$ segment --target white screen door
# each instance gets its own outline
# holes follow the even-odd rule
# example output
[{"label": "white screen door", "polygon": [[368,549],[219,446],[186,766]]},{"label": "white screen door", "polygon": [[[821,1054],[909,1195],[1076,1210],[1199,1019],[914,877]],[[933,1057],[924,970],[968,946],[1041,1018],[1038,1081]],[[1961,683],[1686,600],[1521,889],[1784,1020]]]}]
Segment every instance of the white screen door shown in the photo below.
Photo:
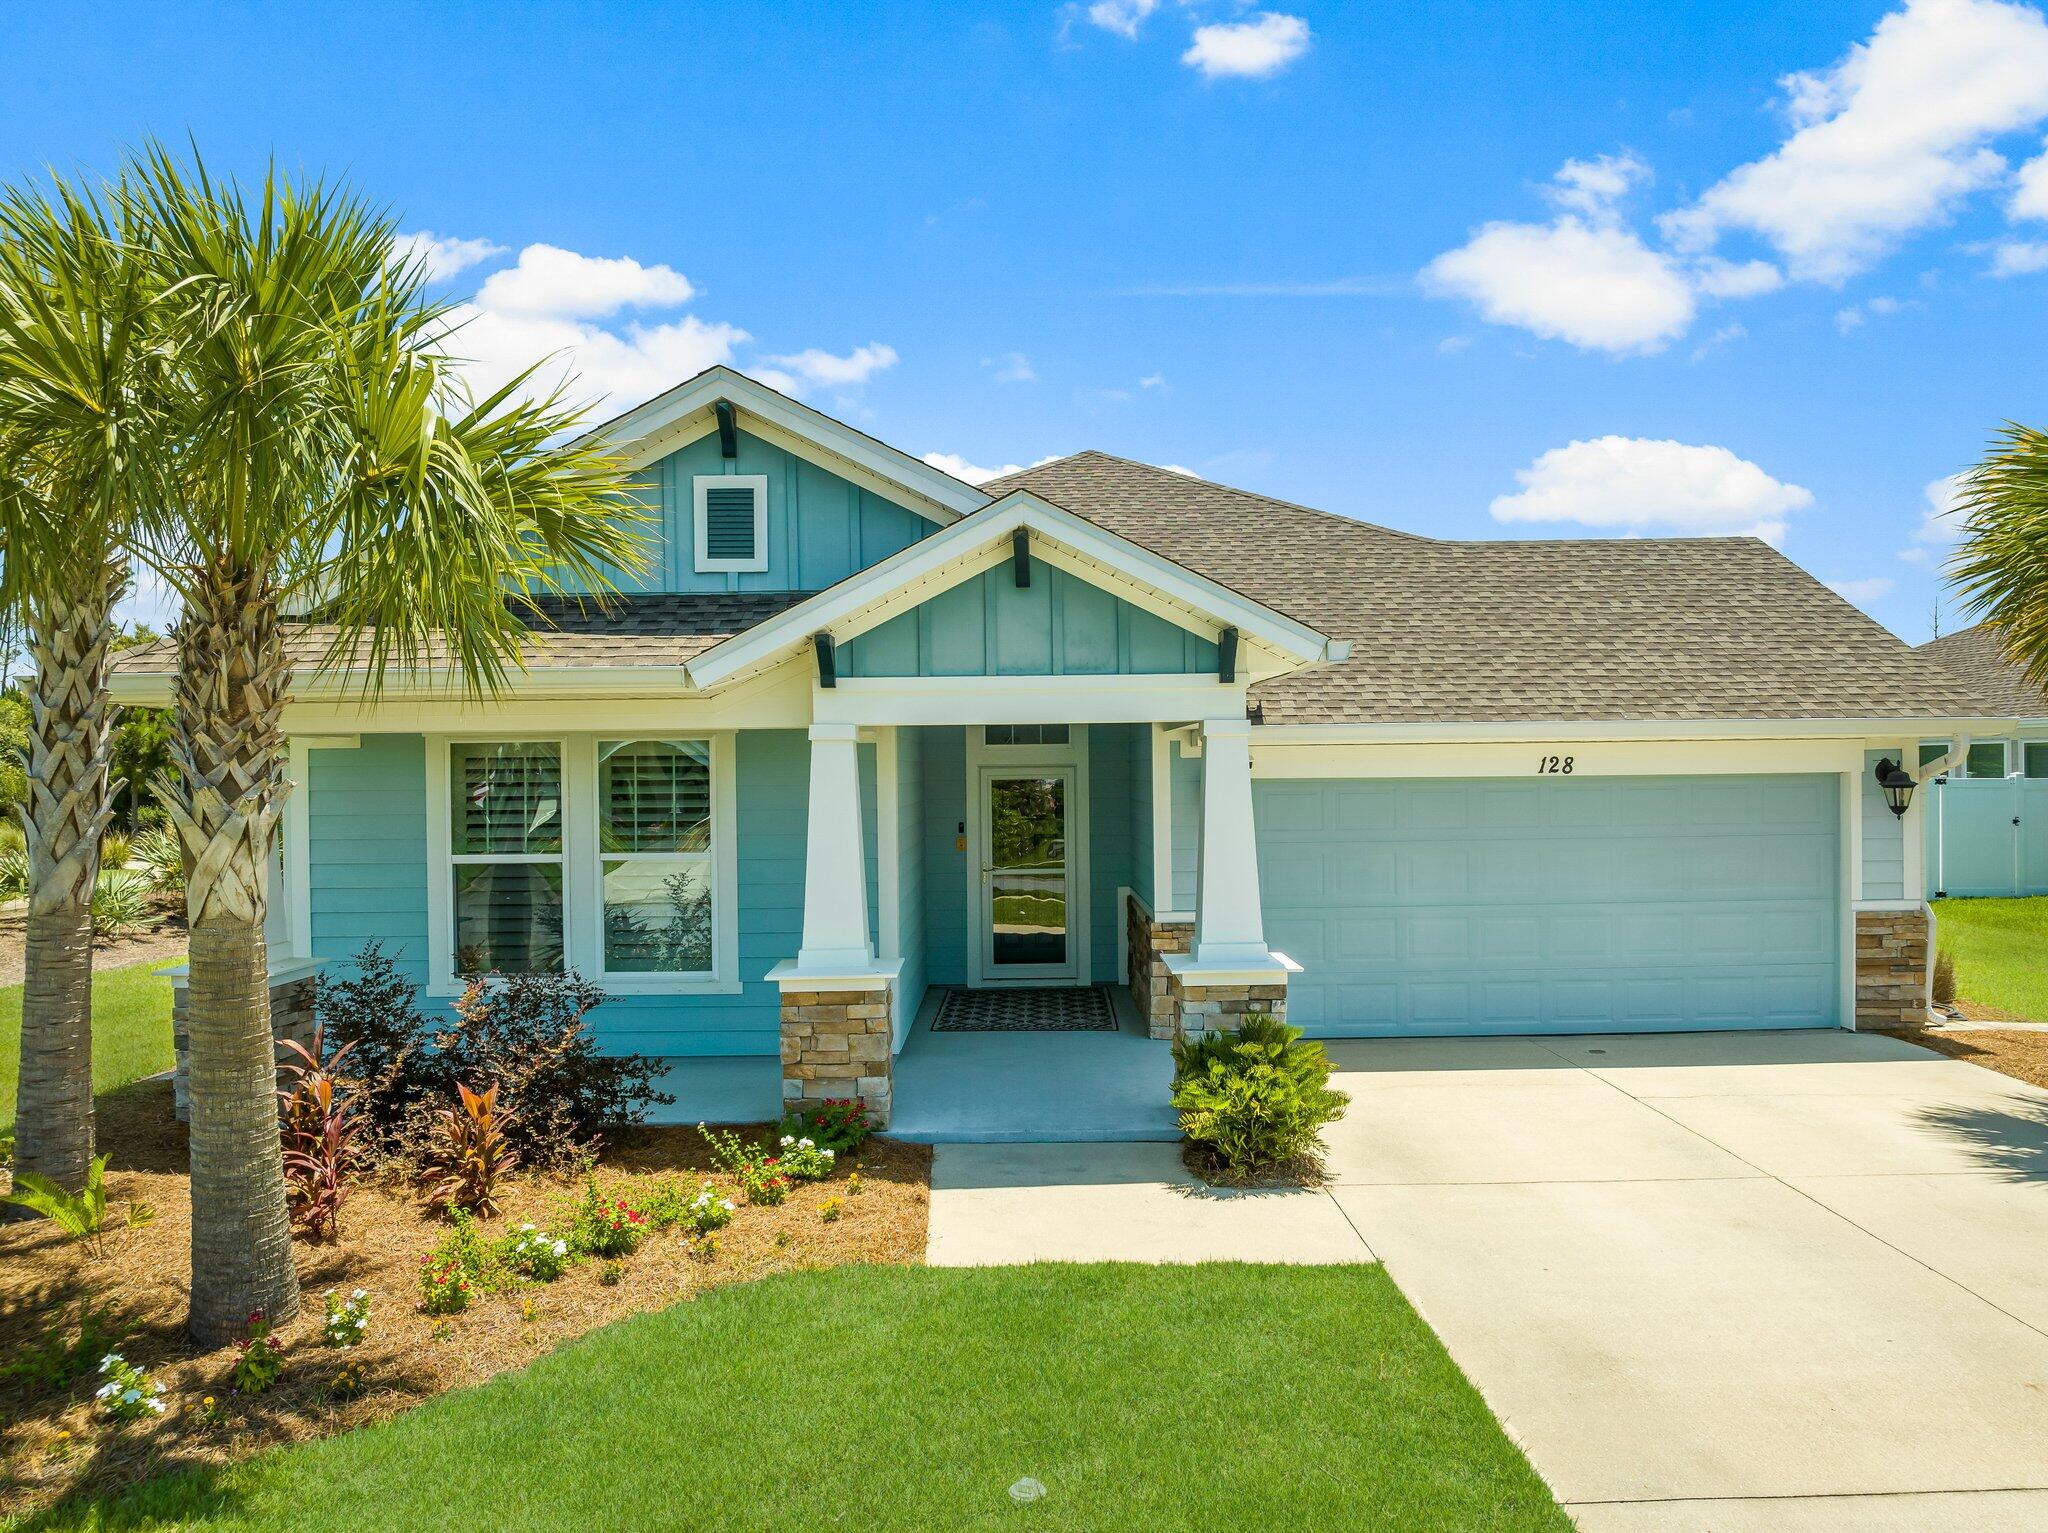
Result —
[{"label": "white screen door", "polygon": [[985,769],[981,775],[981,800],[983,865],[979,917],[984,981],[1077,982],[1079,974],[1075,922],[1079,914],[1070,859],[1071,816],[1076,776],[1071,768]]}]

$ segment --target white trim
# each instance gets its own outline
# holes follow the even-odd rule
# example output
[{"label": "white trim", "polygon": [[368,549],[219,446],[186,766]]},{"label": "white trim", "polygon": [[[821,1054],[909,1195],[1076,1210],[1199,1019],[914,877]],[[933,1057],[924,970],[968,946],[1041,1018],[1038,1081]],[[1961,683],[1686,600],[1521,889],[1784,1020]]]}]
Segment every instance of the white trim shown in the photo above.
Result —
[{"label": "white trim", "polygon": [[287,739],[288,772],[295,787],[285,802],[281,831],[285,853],[285,895],[287,903],[287,958],[304,961],[312,958],[312,904],[310,888],[310,750],[328,743],[322,738]]},{"label": "white trim", "polygon": [[1169,908],[1173,902],[1172,746],[1166,731],[1156,724],[1151,729],[1152,884],[1155,908]]},{"label": "white trim", "polygon": [[[699,573],[762,573],[769,569],[768,528],[768,476],[764,474],[698,474],[692,480],[694,570]],[[712,489],[744,488],[750,491],[753,511],[752,554],[744,559],[714,558],[708,552],[708,497]]]},{"label": "white trim", "polygon": [[895,727],[876,731],[873,743],[875,752],[877,863],[877,956],[884,959],[902,959],[902,914],[900,908],[901,850],[900,843],[901,807],[899,800],[899,735]]},{"label": "white trim", "polygon": [[[971,797],[967,806],[968,846],[966,859],[967,969],[969,986],[996,988],[1092,983],[1092,920],[1089,851],[1089,745],[1085,728],[1071,725],[1066,744],[987,746],[981,724],[966,729],[965,783]],[[982,875],[988,808],[988,785],[990,778],[1037,774],[1066,776],[1068,783],[1067,826],[1068,959],[1058,972],[990,973],[989,953],[992,890]]]},{"label": "white trim", "polygon": [[1167,721],[1244,709],[1244,687],[1219,684],[1212,675],[1001,676],[840,678],[834,688],[813,687],[812,717],[864,725],[986,724],[997,723],[1115,723]]},{"label": "white trim", "polygon": [[1188,985],[1209,986],[1286,984],[1292,975],[1302,972],[1302,965],[1281,953],[1268,952],[1269,963],[1238,964],[1201,962],[1190,953],[1170,953],[1158,955],[1169,971]]},{"label": "white trim", "polygon": [[716,365],[627,412],[586,432],[578,441],[608,445],[630,469],[643,467],[716,429],[714,404],[724,398],[747,417],[741,429],[786,448],[799,443],[803,455],[852,482],[877,484],[891,497],[907,495],[920,503],[909,508],[944,523],[988,504],[989,496],[950,475],[729,368]]},{"label": "white trim", "polygon": [[893,988],[900,975],[901,960],[873,960],[867,965],[841,968],[823,967],[806,969],[796,959],[786,959],[776,964],[763,978],[775,984],[785,993],[794,992],[853,990],[887,990]]},{"label": "white trim", "polygon": [[1582,740],[1591,741],[1794,740],[1828,738],[1888,739],[1917,730],[1932,737],[1981,727],[1989,733],[2008,728],[2012,721],[1903,716],[1887,718],[1738,718],[1666,720],[1441,721],[1254,726],[1254,744],[1265,747],[1328,744],[1454,743],[1478,741],[1519,741]]},{"label": "white trim", "polygon": [[[450,747],[462,743],[550,743],[560,748],[562,768],[564,963],[614,996],[691,996],[739,994],[735,739],[731,731],[637,729],[632,726],[573,732],[539,733],[508,728],[426,734],[428,996],[461,995],[467,981],[454,972],[452,875],[456,862],[557,862],[555,854],[457,858],[451,853]],[[711,748],[713,967],[709,974],[608,973],[604,966],[601,863],[597,837],[596,750],[599,739],[705,740]]]},{"label": "white trim", "polygon": [[1593,777],[1676,775],[1819,773],[1845,772],[1861,761],[1866,745],[1863,739],[1700,740],[1696,741],[1588,739],[1568,733],[1526,742],[1406,742],[1375,744],[1275,744],[1255,727],[1252,732],[1252,771],[1257,779],[1352,778],[1455,778],[1535,776],[1552,757],[1571,762],[1571,775]]},{"label": "white trim", "polygon": [[1285,670],[1329,658],[1333,641],[1315,630],[1021,490],[849,577],[838,585],[710,649],[688,664],[693,684],[707,688],[740,678],[824,629],[843,642],[1007,557],[1006,541],[1019,527],[1054,543],[1071,555],[1089,559],[1146,589],[1148,602],[1166,604],[1183,626],[1196,619],[1234,628],[1281,658]]},{"label": "white trim", "polygon": [[1856,913],[1862,886],[1862,779],[1866,768],[1859,750],[1854,767],[1841,773],[1838,813],[1840,844],[1840,969],[1838,984],[1841,1010],[1837,1025],[1844,1030],[1857,1029]]}]

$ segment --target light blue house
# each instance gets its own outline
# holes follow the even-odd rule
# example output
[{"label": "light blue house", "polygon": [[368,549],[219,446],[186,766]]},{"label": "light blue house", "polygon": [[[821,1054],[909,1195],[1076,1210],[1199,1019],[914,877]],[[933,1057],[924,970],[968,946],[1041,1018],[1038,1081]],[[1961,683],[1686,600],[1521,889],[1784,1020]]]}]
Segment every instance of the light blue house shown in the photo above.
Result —
[{"label": "light blue house", "polygon": [[1921,647],[1996,708],[2013,716],[2009,730],[1959,743],[1947,738],[1922,743],[1922,762],[1956,753],[1951,769],[1931,782],[1932,801],[1925,816],[1925,889],[1930,897],[2032,896],[2048,894],[2048,695],[2006,658],[1997,630],[1987,623],[1938,638]]},{"label": "light blue house", "polygon": [[[453,997],[473,974],[571,967],[603,983],[602,1042],[671,1059],[678,1115],[770,1117],[782,1102],[859,1095],[906,1133],[1125,1132],[1165,1124],[1165,1037],[1268,1009],[1323,1037],[1851,1026],[1910,1014],[1924,995],[1923,792],[1896,816],[1872,769],[1917,760],[1922,740],[2010,735],[2015,725],[1935,659],[1903,645],[1754,539],[1454,543],[1408,534],[1089,452],[975,487],[727,369],[712,369],[601,428],[632,466],[655,529],[650,569],[611,604],[551,603],[526,670],[497,701],[471,701],[434,669],[393,677],[376,705],[358,702],[351,675],[309,670],[325,641],[316,625],[292,640],[308,666],[286,715],[294,768],[270,941],[278,984],[380,940],[434,997]],[[124,657],[115,686],[124,702],[166,698],[168,657],[149,649]]]}]

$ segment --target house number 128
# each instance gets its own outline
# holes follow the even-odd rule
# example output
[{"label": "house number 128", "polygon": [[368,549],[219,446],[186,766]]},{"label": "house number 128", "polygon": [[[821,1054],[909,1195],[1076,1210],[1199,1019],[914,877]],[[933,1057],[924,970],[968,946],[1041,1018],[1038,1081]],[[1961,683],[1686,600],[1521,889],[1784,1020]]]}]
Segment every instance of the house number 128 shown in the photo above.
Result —
[{"label": "house number 128", "polygon": [[1539,757],[1538,774],[1572,775],[1574,769],[1574,757],[1569,755],[1562,756],[1551,755]]}]

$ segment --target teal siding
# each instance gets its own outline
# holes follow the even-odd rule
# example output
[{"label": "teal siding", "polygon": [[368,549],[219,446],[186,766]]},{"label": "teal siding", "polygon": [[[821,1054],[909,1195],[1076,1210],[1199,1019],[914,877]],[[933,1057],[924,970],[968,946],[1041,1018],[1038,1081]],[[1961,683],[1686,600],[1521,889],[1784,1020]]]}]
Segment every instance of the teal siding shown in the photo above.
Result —
[{"label": "teal siding", "polygon": [[[903,506],[846,481],[796,455],[741,431],[736,460],[723,460],[715,432],[646,467],[635,476],[633,494],[650,519],[650,567],[637,578],[614,575],[622,590],[648,592],[822,590],[889,556],[936,529],[936,525]],[[756,573],[698,573],[695,569],[693,481],[697,475],[762,474],[768,478],[768,570]]]},{"label": "teal siding", "polygon": [[1923,784],[1926,894],[1956,897],[2010,897],[2048,894],[2048,779],[2009,778],[1999,779],[1952,779]]},{"label": "teal siding", "polygon": [[308,861],[313,952],[321,960],[347,960],[374,939],[422,986],[427,976],[425,745],[420,735],[365,735],[354,749],[317,749],[309,752],[307,778],[299,791],[307,793]]},{"label": "teal siding", "polygon": [[966,731],[961,725],[918,729],[923,738],[924,846],[923,865],[926,980],[929,985],[964,985],[967,980],[966,949],[968,934],[966,854],[957,845],[967,812],[965,775]]},{"label": "teal siding", "polygon": [[1171,911],[1183,914],[1191,913],[1196,909],[1203,760],[1197,757],[1183,755],[1177,742],[1169,744],[1170,829],[1172,838],[1172,870]]},{"label": "teal siding", "polygon": [[1289,989],[1289,1020],[1318,1035],[1475,1034],[1835,1026],[1839,1011],[1839,780],[1832,775],[1519,781],[1255,781],[1254,794],[1267,939],[1304,968]]},{"label": "teal siding", "polygon": [[1130,805],[1132,840],[1129,885],[1150,909],[1158,909],[1153,883],[1154,862],[1152,750],[1154,725],[1130,725]]},{"label": "teal siding", "polygon": [[1905,898],[1904,839],[1902,820],[1891,811],[1873,771],[1880,760],[1897,758],[1897,750],[1866,751],[1864,771],[1861,775],[1858,798],[1862,838],[1862,899],[1896,901]]},{"label": "teal siding", "polygon": [[926,932],[924,922],[925,857],[924,731],[914,728],[897,730],[897,827],[896,850],[898,874],[897,918],[902,964],[898,985],[900,1002],[894,1038],[895,1047],[902,1047],[926,988]]},{"label": "teal siding", "polygon": [[[1132,788],[1134,776],[1140,763],[1139,739],[1148,733],[1146,726],[1128,725],[1088,725],[1091,971],[1094,980],[1107,982],[1119,979],[1117,959],[1120,887],[1135,887],[1135,805]],[[1142,759],[1143,773],[1149,783],[1149,759]]]},{"label": "teal siding", "polygon": [[839,664],[847,676],[1073,675],[1214,673],[1218,664],[1217,645],[1056,568],[1037,561],[1029,587],[1017,588],[1010,565],[1004,564],[958,584],[839,647]]}]

